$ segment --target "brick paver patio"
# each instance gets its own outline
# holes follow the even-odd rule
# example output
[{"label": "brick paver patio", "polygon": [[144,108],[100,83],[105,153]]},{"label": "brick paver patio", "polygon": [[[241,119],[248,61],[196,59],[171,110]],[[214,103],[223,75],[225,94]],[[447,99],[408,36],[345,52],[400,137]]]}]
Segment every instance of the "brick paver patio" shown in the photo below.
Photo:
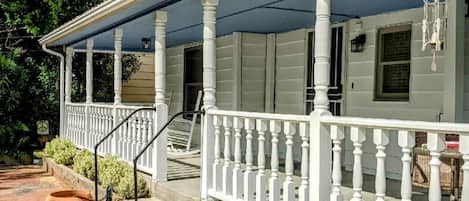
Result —
[{"label": "brick paver patio", "polygon": [[0,166],[0,201],[44,201],[49,193],[55,191],[65,189],[70,187],[63,182],[58,180],[43,170],[41,166],[32,166]]}]

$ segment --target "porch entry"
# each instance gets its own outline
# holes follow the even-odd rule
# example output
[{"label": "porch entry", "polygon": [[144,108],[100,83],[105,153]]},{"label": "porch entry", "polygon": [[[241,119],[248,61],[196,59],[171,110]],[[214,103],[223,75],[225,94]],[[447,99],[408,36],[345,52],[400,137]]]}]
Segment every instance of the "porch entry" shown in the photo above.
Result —
[{"label": "porch entry", "polygon": [[[343,53],[344,51],[343,46],[344,42],[343,37],[344,33],[342,25],[337,27],[333,27],[331,31],[331,46],[330,69],[330,82],[328,94],[329,102],[329,110],[333,115],[340,116],[344,110],[343,109],[343,76],[342,72],[343,64]],[[306,86],[306,114],[310,114],[314,108],[314,103],[313,101],[315,96],[314,83],[314,31],[308,33],[307,71]]]}]

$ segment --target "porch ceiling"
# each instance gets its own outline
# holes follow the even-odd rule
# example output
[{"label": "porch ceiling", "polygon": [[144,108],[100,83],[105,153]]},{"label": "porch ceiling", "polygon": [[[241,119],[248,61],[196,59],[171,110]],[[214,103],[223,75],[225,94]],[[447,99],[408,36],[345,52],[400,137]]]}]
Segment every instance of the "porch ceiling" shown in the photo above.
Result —
[{"label": "porch ceiling", "polygon": [[[315,20],[315,11],[316,0],[221,0],[217,12],[217,36],[226,35],[236,31],[263,33],[269,33],[282,32],[299,28],[313,27]],[[86,43],[84,39],[91,34],[100,33],[92,37],[95,41],[95,49],[104,50],[113,50],[113,30],[105,30],[112,25],[121,22],[125,19],[160,3],[165,0],[143,0],[128,8],[124,9],[105,19],[87,26],[79,31],[73,32],[48,45],[53,46],[71,46],[81,49],[85,49]],[[163,9],[168,11],[168,47],[202,40],[202,9],[200,0],[183,0]],[[338,22],[353,18],[366,16],[403,9],[415,8],[422,6],[422,0],[332,0],[332,22]],[[123,49],[127,51],[141,51],[141,38],[154,38],[153,14],[151,13],[121,25],[124,31],[123,42]]]}]

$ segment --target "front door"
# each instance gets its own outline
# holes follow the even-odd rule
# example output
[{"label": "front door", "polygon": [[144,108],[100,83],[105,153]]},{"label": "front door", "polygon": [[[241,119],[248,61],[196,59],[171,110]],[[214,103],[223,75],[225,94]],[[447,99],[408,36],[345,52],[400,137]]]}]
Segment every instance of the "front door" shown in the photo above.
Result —
[{"label": "front door", "polygon": [[[330,68],[331,66],[330,75],[330,83],[329,87],[328,96],[330,101],[329,108],[331,113],[338,116],[343,113],[343,85],[342,80],[343,52],[343,27],[340,26],[332,28],[331,33],[331,49]],[[310,32],[308,39],[308,68],[307,75],[306,98],[306,110],[307,114],[313,111],[314,107],[313,101],[315,96],[314,85],[314,32]]]}]

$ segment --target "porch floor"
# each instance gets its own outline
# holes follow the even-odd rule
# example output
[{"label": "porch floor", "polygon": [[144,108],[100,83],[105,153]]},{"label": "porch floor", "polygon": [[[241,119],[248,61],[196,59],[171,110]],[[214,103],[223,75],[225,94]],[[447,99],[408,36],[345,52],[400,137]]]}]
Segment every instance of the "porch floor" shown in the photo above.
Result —
[{"label": "porch floor", "polygon": [[[186,198],[190,198],[192,200],[200,200],[200,155],[192,155],[190,156],[169,156],[168,163],[168,182],[158,184],[158,189],[164,189],[165,192],[170,194],[175,193]],[[363,200],[375,200],[374,189],[374,183],[375,177],[372,175],[364,175],[363,190]],[[386,200],[392,201],[394,200],[398,201],[400,196],[400,181],[388,179],[387,182],[387,196]],[[342,190],[345,200],[350,200],[353,194],[352,185],[352,172],[343,171],[343,185]],[[428,189],[413,187],[413,200],[419,201],[428,200]],[[295,183],[300,184],[300,176],[294,176]],[[449,200],[449,193],[443,195],[443,201]],[[282,181],[285,175],[281,173],[280,177]],[[165,200],[157,195],[155,197],[164,200]],[[269,171],[267,171],[266,175],[270,175]]]}]

